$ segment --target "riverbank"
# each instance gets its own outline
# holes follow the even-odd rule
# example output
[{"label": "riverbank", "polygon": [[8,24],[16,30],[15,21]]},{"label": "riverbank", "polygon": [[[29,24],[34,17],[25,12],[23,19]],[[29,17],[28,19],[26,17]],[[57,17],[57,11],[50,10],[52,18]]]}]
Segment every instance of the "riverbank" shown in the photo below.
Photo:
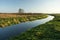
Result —
[{"label": "riverbank", "polygon": [[56,15],[56,14],[52,16],[55,16],[55,18],[51,21],[44,24],[38,26],[27,31],[15,37],[8,39],[11,40],[60,40],[60,14]]},{"label": "riverbank", "polygon": [[26,22],[14,25],[3,28],[0,28],[0,33],[1,37],[0,35],[0,40],[5,40],[6,39],[7,40],[8,38],[16,36],[22,33],[22,32],[26,32],[27,30],[35,27],[39,25],[43,24],[52,20],[53,20],[54,16],[47,15],[49,16],[46,18],[37,20],[31,21]]},{"label": "riverbank", "polygon": [[13,25],[19,24],[23,22],[32,21],[45,18],[48,16],[44,14],[34,15],[29,15],[25,14],[27,15],[22,15],[10,14],[0,14],[0,27],[4,27],[2,28],[7,27]]}]

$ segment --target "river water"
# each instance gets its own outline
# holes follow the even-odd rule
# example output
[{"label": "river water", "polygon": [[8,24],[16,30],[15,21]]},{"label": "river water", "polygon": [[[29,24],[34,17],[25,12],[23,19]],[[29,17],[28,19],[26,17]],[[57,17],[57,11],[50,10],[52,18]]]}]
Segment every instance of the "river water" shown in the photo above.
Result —
[{"label": "river water", "polygon": [[27,30],[37,26],[45,23],[49,21],[53,20],[54,16],[48,16],[48,17],[43,19],[32,21],[21,23],[16,25],[10,26],[4,28],[0,28],[0,40],[5,40],[10,37],[15,36],[23,32],[27,31]]}]

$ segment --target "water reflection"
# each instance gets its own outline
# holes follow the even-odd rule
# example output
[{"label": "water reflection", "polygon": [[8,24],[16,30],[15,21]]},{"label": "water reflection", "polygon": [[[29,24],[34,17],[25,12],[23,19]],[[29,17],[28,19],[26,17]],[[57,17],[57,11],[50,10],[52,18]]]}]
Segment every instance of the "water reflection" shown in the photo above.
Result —
[{"label": "water reflection", "polygon": [[8,38],[9,37],[14,36],[20,34],[20,33],[25,31],[33,27],[35,27],[41,24],[43,24],[53,19],[55,17],[53,16],[48,16],[47,18],[34,21],[22,23],[15,25],[4,28],[0,28],[0,40],[4,40]]}]

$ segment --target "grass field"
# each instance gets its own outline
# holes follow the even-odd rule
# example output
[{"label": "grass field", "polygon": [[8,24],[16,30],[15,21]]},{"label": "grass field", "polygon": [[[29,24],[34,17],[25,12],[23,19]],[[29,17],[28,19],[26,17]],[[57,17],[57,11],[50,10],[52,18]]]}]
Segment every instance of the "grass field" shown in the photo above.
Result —
[{"label": "grass field", "polygon": [[60,14],[51,14],[56,17],[51,21],[44,24],[43,24],[31,29],[32,30],[29,30],[21,34],[14,37],[9,38],[9,40],[60,40]]},{"label": "grass field", "polygon": [[48,16],[44,14],[32,14],[34,15],[30,14],[31,15],[27,14],[19,14],[15,13],[17,14],[0,14],[0,27],[5,27],[18,24],[23,22],[32,21],[39,19],[46,18]]}]

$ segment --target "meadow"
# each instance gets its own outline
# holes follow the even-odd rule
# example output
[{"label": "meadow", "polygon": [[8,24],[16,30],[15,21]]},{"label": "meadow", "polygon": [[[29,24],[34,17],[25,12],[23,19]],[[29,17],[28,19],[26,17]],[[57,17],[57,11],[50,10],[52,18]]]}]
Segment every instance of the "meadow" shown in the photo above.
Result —
[{"label": "meadow", "polygon": [[0,17],[0,27],[7,27],[13,25],[14,25],[25,22],[29,21],[33,21],[39,19],[46,18],[47,16],[48,15],[42,14],[30,14],[32,13],[28,14],[22,14],[14,13],[16,14],[10,13],[6,13],[2,14],[1,12]]},{"label": "meadow", "polygon": [[9,40],[60,40],[60,14],[49,14],[52,15],[55,17],[53,20],[41,25],[39,25],[36,27],[26,31],[26,32],[21,33],[21,34],[14,37],[10,37]]}]

